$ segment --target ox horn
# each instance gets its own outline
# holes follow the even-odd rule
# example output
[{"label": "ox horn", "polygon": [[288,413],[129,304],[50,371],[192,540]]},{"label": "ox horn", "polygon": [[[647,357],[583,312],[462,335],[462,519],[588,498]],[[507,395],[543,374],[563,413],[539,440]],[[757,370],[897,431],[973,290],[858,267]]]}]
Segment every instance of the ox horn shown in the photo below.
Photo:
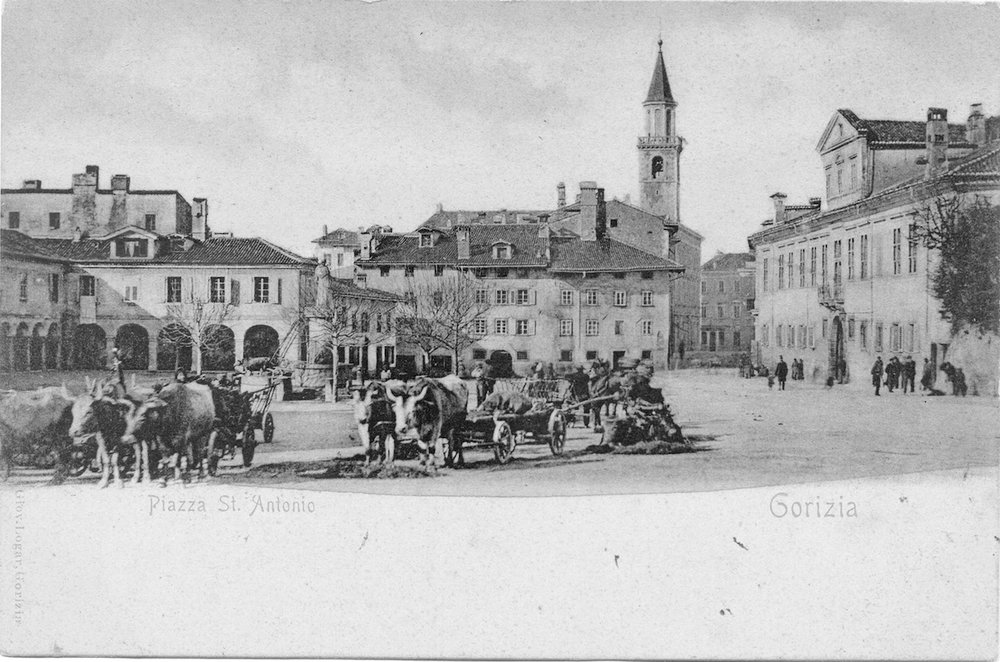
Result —
[{"label": "ox horn", "polygon": [[416,400],[423,400],[426,395],[429,388],[429,385],[425,385],[418,395],[416,396]]},{"label": "ox horn", "polygon": [[394,403],[398,403],[398,399],[392,389],[387,387],[385,390],[385,394],[388,400]]}]

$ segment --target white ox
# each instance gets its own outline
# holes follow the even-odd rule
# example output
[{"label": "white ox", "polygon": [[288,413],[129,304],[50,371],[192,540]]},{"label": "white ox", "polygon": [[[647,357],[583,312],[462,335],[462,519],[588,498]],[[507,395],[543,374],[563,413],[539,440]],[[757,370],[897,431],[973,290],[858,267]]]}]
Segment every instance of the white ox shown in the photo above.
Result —
[{"label": "white ox", "polygon": [[463,424],[466,417],[468,401],[468,390],[462,380],[453,374],[439,379],[421,377],[407,384],[402,394],[386,388],[386,396],[392,402],[395,414],[397,438],[415,437],[421,453],[421,465],[436,467],[435,455],[440,438],[448,436],[453,429]]}]

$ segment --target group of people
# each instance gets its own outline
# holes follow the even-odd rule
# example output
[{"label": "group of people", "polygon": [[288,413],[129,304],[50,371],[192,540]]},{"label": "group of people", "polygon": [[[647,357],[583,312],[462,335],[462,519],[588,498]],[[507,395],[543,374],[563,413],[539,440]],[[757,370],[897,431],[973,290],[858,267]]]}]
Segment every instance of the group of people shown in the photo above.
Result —
[{"label": "group of people", "polygon": [[[871,370],[872,382],[876,396],[880,395],[881,386],[885,386],[890,393],[902,385],[903,393],[913,393],[915,389],[916,363],[911,356],[907,355],[902,363],[897,356],[890,357],[888,363],[883,364],[882,357],[878,355]],[[922,389],[929,388],[933,381],[933,367],[926,358],[921,383]]]}]

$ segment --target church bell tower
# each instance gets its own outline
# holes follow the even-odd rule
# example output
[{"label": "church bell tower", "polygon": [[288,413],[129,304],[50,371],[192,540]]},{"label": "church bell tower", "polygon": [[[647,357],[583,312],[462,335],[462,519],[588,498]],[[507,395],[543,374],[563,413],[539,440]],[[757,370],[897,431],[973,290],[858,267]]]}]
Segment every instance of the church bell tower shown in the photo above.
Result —
[{"label": "church bell tower", "polygon": [[682,139],[676,134],[675,113],[677,104],[672,95],[662,53],[662,38],[658,42],[659,49],[650,86],[643,105],[645,132],[638,137],[637,148],[639,158],[641,207],[654,214],[664,217],[666,222],[679,223],[679,159],[682,148]]}]

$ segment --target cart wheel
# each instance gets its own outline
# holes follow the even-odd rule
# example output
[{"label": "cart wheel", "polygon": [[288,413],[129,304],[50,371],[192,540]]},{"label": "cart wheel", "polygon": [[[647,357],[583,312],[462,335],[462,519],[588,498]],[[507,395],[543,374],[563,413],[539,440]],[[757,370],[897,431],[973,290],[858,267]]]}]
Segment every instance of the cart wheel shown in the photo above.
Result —
[{"label": "cart wheel", "polygon": [[74,450],[68,463],[67,475],[74,478],[83,475],[91,464],[90,458],[87,457],[85,452],[81,450]]},{"label": "cart wheel", "polygon": [[256,443],[255,438],[255,429],[252,422],[248,421],[245,426],[243,432],[242,446],[243,466],[250,467],[254,456]]},{"label": "cart wheel", "polygon": [[275,427],[272,413],[267,413],[264,418],[262,427],[263,433],[263,443],[272,443],[274,432]]},{"label": "cart wheel", "polygon": [[564,449],[566,434],[566,422],[562,412],[557,409],[551,414],[548,427],[550,437],[549,442],[550,449],[553,455],[557,456],[562,454]]},{"label": "cart wheel", "polygon": [[453,428],[449,433],[447,439],[443,445],[444,462],[447,467],[453,467],[458,464],[461,451],[461,441],[460,434],[457,429]]},{"label": "cart wheel", "polygon": [[513,453],[515,447],[514,436],[509,424],[505,421],[498,421],[496,425],[496,429],[494,433],[494,439],[496,439],[496,444],[494,447],[494,456],[498,463],[502,465],[506,464],[510,459]]}]

